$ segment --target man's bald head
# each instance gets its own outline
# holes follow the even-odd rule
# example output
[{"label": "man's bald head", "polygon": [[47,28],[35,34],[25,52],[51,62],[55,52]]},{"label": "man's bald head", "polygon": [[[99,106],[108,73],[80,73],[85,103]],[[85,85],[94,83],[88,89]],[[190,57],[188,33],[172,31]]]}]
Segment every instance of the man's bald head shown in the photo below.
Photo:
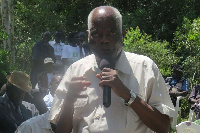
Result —
[{"label": "man's bald head", "polygon": [[111,6],[101,6],[99,7],[98,7],[92,10],[90,13],[88,17],[88,32],[91,29],[93,21],[95,20],[102,19],[106,18],[106,16],[113,16],[115,18],[118,25],[120,31],[122,32],[122,17],[119,11],[117,11],[119,10]]}]

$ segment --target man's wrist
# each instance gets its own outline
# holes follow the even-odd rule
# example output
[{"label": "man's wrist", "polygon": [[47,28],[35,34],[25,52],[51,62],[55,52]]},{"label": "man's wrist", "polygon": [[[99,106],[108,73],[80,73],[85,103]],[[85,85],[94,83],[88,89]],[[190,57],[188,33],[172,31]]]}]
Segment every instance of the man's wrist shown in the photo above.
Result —
[{"label": "man's wrist", "polygon": [[130,97],[127,101],[126,100],[124,104],[127,106],[130,106],[135,100],[137,96],[135,92],[132,90],[130,92]]},{"label": "man's wrist", "polygon": [[77,98],[73,95],[69,93],[69,94],[66,95],[65,100],[70,103],[74,104],[76,102]]}]

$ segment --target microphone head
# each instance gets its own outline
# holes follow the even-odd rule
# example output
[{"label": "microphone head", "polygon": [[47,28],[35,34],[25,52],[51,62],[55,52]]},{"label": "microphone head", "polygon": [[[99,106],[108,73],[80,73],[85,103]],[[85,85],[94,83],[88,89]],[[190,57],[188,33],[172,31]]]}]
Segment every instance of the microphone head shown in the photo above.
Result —
[{"label": "microphone head", "polygon": [[102,71],[103,68],[109,68],[114,69],[115,67],[115,60],[110,56],[104,56],[104,57],[100,59],[99,67]]}]

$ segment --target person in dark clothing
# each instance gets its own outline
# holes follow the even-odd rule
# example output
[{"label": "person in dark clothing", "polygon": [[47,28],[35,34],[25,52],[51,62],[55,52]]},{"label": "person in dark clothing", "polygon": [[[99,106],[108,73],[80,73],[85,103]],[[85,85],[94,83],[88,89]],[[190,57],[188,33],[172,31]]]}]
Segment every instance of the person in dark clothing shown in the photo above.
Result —
[{"label": "person in dark clothing", "polygon": [[200,83],[196,85],[193,87],[193,89],[190,94],[188,100],[189,103],[192,104],[191,109],[192,110],[196,113],[196,119],[200,119]]},{"label": "person in dark clothing", "polygon": [[87,37],[85,33],[84,32],[80,32],[79,34],[80,42],[81,46],[83,47],[85,52],[85,56],[87,56],[91,54],[92,54],[91,50],[87,41]]},{"label": "person in dark clothing", "polygon": [[14,133],[14,132],[21,123],[32,117],[31,111],[27,109],[26,109],[24,105],[22,105],[22,101],[26,92],[30,92],[32,88],[31,87],[29,84],[30,80],[28,75],[26,73],[19,71],[13,71],[10,76],[7,76],[6,91],[6,93],[2,96],[0,98],[0,133]]},{"label": "person in dark clothing", "polygon": [[178,96],[183,96],[183,97],[187,96],[189,89],[189,84],[186,78],[183,77],[183,67],[179,65],[174,65],[173,70],[172,77],[168,77],[165,79],[165,83],[167,84],[169,91],[169,92],[173,105],[176,106],[176,101]]},{"label": "person in dark clothing", "polygon": [[42,39],[42,40],[36,43],[32,49],[32,65],[31,76],[30,74],[31,78],[32,87],[34,90],[36,83],[37,85],[37,78],[38,74],[44,71],[44,64],[43,66],[44,59],[48,57],[53,59],[54,63],[56,60],[56,58],[54,54],[54,50],[52,46],[49,43],[50,39],[51,41],[51,36],[50,32],[47,31],[43,34]]}]

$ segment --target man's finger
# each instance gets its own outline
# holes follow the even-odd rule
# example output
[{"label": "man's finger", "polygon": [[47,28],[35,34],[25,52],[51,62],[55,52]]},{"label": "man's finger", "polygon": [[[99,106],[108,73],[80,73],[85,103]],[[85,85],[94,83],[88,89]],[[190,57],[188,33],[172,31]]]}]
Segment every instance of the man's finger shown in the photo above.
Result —
[{"label": "man's finger", "polygon": [[73,77],[71,81],[80,80],[85,80],[87,78],[83,76],[79,76],[81,77]]},{"label": "man's finger", "polygon": [[70,86],[73,88],[82,88],[86,86],[87,87],[91,85],[91,82],[89,81],[78,80],[74,81],[71,81]]},{"label": "man's finger", "polygon": [[110,68],[104,68],[103,67],[102,72],[108,72],[112,69]]}]

